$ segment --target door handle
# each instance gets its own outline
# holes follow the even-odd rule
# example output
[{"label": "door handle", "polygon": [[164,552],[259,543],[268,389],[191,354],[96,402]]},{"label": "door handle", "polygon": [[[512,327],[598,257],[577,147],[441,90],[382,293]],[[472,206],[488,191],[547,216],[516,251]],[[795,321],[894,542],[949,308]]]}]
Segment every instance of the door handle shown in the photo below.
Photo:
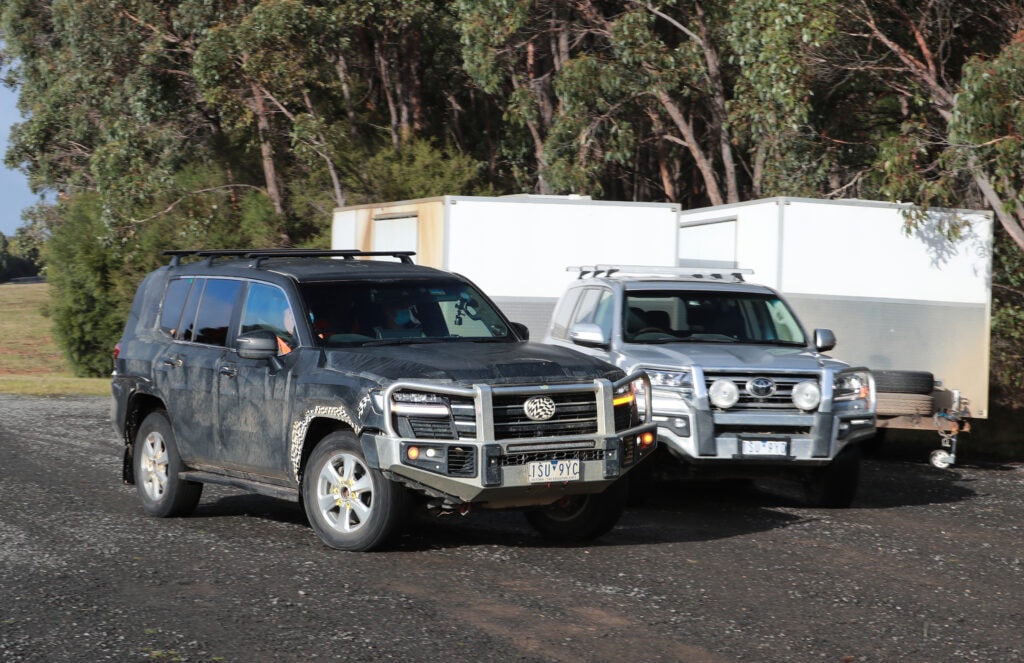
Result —
[{"label": "door handle", "polygon": [[174,357],[172,358],[166,358],[162,360],[163,365],[170,367],[180,367],[184,364],[180,357]]},{"label": "door handle", "polygon": [[219,371],[220,375],[233,378],[237,376],[237,368],[233,366],[220,366]]}]

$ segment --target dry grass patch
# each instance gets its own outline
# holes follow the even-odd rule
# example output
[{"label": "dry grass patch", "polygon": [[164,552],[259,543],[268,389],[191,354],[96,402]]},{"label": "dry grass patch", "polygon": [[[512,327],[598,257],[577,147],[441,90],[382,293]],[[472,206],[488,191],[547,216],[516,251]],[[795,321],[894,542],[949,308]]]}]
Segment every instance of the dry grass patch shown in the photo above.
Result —
[{"label": "dry grass patch", "polygon": [[0,393],[32,395],[110,395],[110,380],[105,378],[74,378],[69,364],[55,343],[52,331],[52,321],[45,312],[49,304],[49,285],[44,283],[0,285]]}]

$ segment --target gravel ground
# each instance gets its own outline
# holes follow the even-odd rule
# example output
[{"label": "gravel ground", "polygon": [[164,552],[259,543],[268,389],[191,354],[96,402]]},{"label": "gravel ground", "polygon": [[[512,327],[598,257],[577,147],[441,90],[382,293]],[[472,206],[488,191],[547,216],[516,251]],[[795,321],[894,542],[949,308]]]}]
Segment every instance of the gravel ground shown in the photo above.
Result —
[{"label": "gravel ground", "polygon": [[481,513],[415,521],[393,551],[365,554],[332,552],[317,541],[296,504],[209,486],[195,515],[163,520],[143,516],[132,487],[120,484],[120,448],[108,421],[107,398],[31,398],[0,395],[0,659],[14,661],[242,661],[387,660],[518,661],[871,662],[1024,661],[1023,469],[1016,465],[959,465],[943,472],[920,461],[868,460],[860,496],[851,510],[805,509],[781,488],[660,483],[647,506],[629,510],[614,531],[592,546],[547,546],[516,513]]}]

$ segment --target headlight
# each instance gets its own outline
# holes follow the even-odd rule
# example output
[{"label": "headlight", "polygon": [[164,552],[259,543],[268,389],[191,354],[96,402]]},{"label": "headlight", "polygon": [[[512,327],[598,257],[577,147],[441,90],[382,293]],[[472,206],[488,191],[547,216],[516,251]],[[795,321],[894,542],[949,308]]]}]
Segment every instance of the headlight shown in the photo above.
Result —
[{"label": "headlight", "polygon": [[865,400],[869,398],[871,389],[870,382],[870,377],[868,373],[864,371],[841,373],[835,378],[833,400],[837,402],[860,400]]},{"label": "headlight", "polygon": [[396,414],[418,416],[432,416],[447,417],[451,413],[446,399],[436,394],[416,392],[393,392],[392,397],[392,412]]},{"label": "headlight", "polygon": [[739,388],[733,381],[725,379],[717,379],[709,386],[709,396],[711,403],[715,406],[723,409],[727,409],[735,405],[739,399]]},{"label": "headlight", "polygon": [[794,386],[792,393],[792,400],[798,409],[805,411],[812,411],[817,408],[821,400],[821,391],[817,382],[813,381],[803,381]]},{"label": "headlight", "polygon": [[644,369],[650,378],[652,389],[666,388],[681,389],[684,397],[692,398],[693,394],[693,382],[692,373],[688,370],[666,370]]},{"label": "headlight", "polygon": [[643,380],[636,380],[636,381],[622,385],[615,389],[613,399],[613,406],[617,406],[631,403],[636,400],[636,391],[642,391]]}]

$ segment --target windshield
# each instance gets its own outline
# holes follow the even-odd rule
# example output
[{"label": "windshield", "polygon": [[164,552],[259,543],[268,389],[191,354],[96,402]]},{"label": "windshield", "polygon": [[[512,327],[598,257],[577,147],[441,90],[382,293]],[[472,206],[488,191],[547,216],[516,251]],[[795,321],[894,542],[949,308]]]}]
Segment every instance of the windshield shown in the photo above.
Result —
[{"label": "windshield", "polygon": [[623,323],[623,336],[625,341],[639,343],[662,343],[680,341],[710,341],[806,345],[806,339],[794,315],[785,303],[776,296],[750,293],[717,293],[697,291],[632,291],[627,294]]},{"label": "windshield", "polygon": [[373,282],[330,282],[301,284],[300,289],[306,302],[314,335],[319,344],[326,347],[341,347],[370,344],[424,342],[443,340],[517,340],[502,317],[471,285],[458,281],[430,281]]}]

